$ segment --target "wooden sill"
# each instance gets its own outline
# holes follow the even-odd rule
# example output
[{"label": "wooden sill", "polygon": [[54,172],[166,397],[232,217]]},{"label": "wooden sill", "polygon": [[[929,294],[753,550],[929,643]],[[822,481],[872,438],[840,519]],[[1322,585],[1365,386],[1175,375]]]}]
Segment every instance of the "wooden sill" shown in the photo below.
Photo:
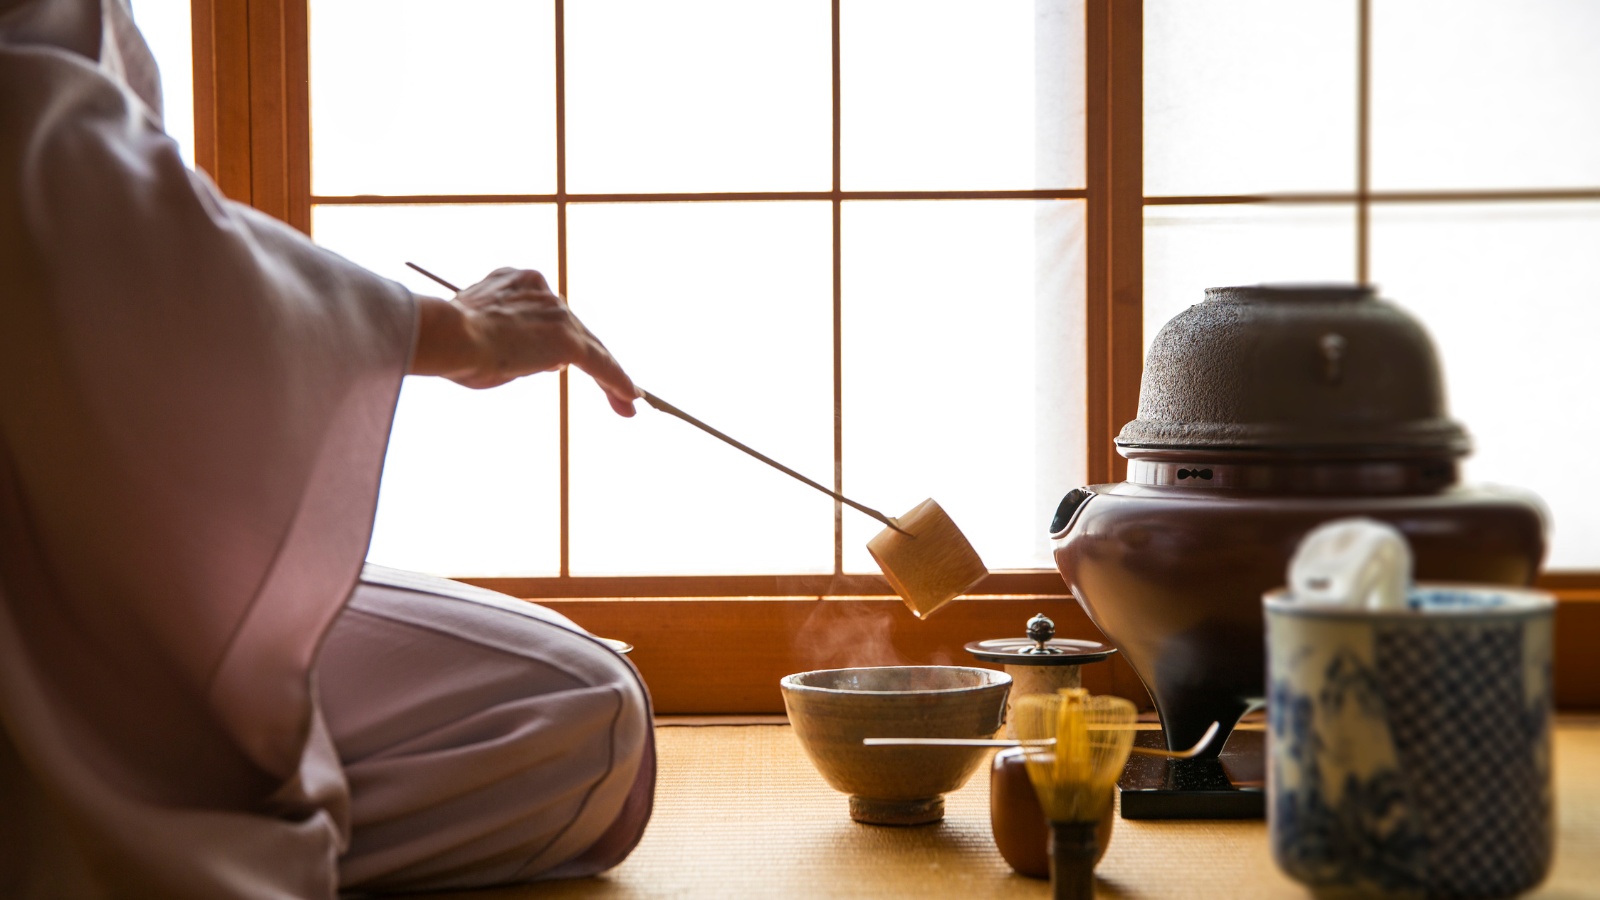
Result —
[{"label": "wooden sill", "polygon": [[[630,657],[648,682],[659,714],[772,714],[784,712],[777,682],[787,674],[815,669],[865,665],[936,664],[982,665],[963,649],[969,641],[1022,635],[1025,621],[1041,611],[1055,620],[1059,637],[1104,640],[1070,595],[963,596],[926,621],[914,619],[896,597],[750,597],[638,599],[538,599],[541,604],[565,614],[596,634],[624,640],[636,647]],[[1600,591],[1562,590],[1555,627],[1555,703],[1563,711],[1600,710],[1600,636]],[[1126,696],[1148,709],[1148,693],[1126,662],[1117,658],[1083,667],[1084,684],[1092,691]]]},{"label": "wooden sill", "polygon": [[[539,600],[541,604],[565,614],[594,633],[627,641],[635,647],[630,657],[644,675],[660,714],[768,714],[784,712],[777,682],[787,674],[815,669],[870,665],[933,664],[982,665],[963,649],[968,641],[1023,635],[1026,620],[1041,611],[1055,620],[1059,637],[1102,638],[1070,596],[958,598],[926,621],[914,619],[899,598],[819,598],[815,597],[672,599],[636,602],[599,599]],[[1127,663],[1115,659],[1083,668],[1085,683],[1092,690],[1139,698],[1149,705],[1143,687]]]},{"label": "wooden sill", "polygon": [[[893,590],[882,575],[862,573],[834,574],[693,576],[515,577],[474,577],[458,579],[516,597],[537,598],[635,600],[733,598],[896,598]],[[1055,570],[1011,570],[991,572],[968,593],[975,595],[1024,595],[1054,596],[1064,594],[1065,586]]]}]

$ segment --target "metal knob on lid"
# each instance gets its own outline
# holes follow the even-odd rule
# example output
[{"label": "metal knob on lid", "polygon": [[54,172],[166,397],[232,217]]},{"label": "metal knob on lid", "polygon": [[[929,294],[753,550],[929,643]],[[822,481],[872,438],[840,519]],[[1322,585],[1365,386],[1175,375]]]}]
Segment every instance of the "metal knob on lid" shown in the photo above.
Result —
[{"label": "metal knob on lid", "polygon": [[1028,621],[1026,628],[1027,637],[1035,643],[1034,647],[1024,649],[1018,652],[1029,654],[1056,654],[1066,652],[1060,648],[1050,647],[1049,642],[1054,638],[1055,628],[1053,621],[1040,612]]},{"label": "metal knob on lid", "polygon": [[994,639],[966,643],[965,649],[980,660],[1008,665],[1029,666],[1073,666],[1100,661],[1115,653],[1116,649],[1098,641],[1055,638],[1055,626],[1052,620],[1041,613],[1036,615],[1026,623],[1026,637]]}]

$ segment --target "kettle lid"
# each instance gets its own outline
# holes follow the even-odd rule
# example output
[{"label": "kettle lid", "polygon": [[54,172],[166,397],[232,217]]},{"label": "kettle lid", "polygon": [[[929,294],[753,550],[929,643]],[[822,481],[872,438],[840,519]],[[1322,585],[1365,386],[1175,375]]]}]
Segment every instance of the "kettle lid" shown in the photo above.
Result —
[{"label": "kettle lid", "polygon": [[1137,419],[1126,424],[1115,441],[1120,453],[1133,459],[1144,451],[1209,449],[1271,451],[1339,458],[1460,457],[1471,448],[1465,430],[1447,415],[1444,387],[1433,342],[1418,321],[1398,306],[1378,297],[1373,286],[1353,284],[1265,284],[1207,289],[1205,299],[1170,319],[1155,336],[1145,357]]}]

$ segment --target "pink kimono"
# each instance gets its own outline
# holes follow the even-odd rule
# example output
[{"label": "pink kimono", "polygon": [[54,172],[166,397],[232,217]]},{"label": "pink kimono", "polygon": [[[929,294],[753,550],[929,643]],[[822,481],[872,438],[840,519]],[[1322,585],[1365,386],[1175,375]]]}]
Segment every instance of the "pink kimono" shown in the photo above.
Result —
[{"label": "pink kimono", "polygon": [[318,248],[279,222],[222,198],[205,178],[186,169],[161,127],[155,67],[121,0],[0,0],[0,897],[330,897],[341,891],[463,887],[597,872],[621,860],[638,840],[650,811],[655,772],[648,697],[632,666],[567,620],[533,605],[436,579],[362,567],[392,411],[414,340],[416,301],[405,289]]}]

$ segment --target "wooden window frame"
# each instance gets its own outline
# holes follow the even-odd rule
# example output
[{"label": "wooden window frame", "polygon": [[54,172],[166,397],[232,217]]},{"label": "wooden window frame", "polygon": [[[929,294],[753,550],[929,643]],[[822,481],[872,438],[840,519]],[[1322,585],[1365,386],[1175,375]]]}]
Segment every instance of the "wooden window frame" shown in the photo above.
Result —
[{"label": "wooden window frame", "polygon": [[[1063,635],[1098,636],[1053,569],[991,573],[972,593],[926,623],[910,618],[880,575],[572,578],[567,573],[564,538],[561,576],[552,578],[482,578],[466,580],[555,607],[596,632],[634,643],[633,658],[651,685],[659,713],[771,713],[783,710],[775,684],[782,674],[839,663],[839,640],[821,655],[807,634],[851,635],[872,622],[871,650],[864,639],[851,665],[905,661],[973,662],[961,648],[969,640],[1012,634],[1036,611],[1050,614]],[[1126,463],[1114,450],[1115,433],[1136,415],[1143,354],[1143,232],[1145,206],[1325,202],[1354,203],[1358,211],[1358,278],[1367,278],[1369,211],[1374,202],[1600,199],[1597,191],[1373,192],[1368,188],[1370,0],[1360,0],[1359,178],[1355,193],[1149,197],[1143,194],[1143,3],[1139,0],[1085,0],[1086,104],[1085,188],[1075,191],[861,193],[871,198],[1080,198],[1086,202],[1086,454],[1088,484],[1125,479]],[[311,215],[307,0],[192,0],[196,165],[210,174],[223,192],[309,232]],[[1557,703],[1566,708],[1600,708],[1600,660],[1582,649],[1600,639],[1600,572],[1544,573],[1538,585],[1557,594]],[[548,197],[472,197],[473,202],[554,202],[558,208],[558,240],[565,258],[565,203],[562,85],[558,82],[558,193]],[[1143,688],[1125,662],[1085,668],[1089,687],[1143,699]],[[829,199],[835,208],[857,195],[841,191],[836,158],[832,191],[800,194],[676,195],[675,200]],[[454,197],[396,197],[386,202],[456,202]],[[556,0],[559,74],[564,1]],[[566,428],[566,373],[562,373],[561,428]],[[840,115],[836,52],[834,118]],[[347,198],[315,198],[320,203],[354,202]],[[839,0],[833,1],[836,48]],[[836,264],[834,302],[840,301]],[[568,533],[563,497],[562,534]]]}]

